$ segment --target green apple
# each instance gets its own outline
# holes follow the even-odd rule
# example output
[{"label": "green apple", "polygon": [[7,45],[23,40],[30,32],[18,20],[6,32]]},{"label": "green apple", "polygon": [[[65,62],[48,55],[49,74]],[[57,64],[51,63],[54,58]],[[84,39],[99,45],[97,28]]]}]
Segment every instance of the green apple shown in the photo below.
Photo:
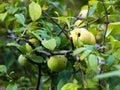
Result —
[{"label": "green apple", "polygon": [[74,30],[70,32],[70,37],[72,38],[73,42],[76,47],[80,47],[81,45],[79,44],[84,43],[82,44],[92,45],[96,43],[95,36],[90,32],[84,28],[75,28]]},{"label": "green apple", "polygon": [[[30,42],[35,46],[38,44],[38,40],[36,38],[33,38],[28,40]],[[32,52],[33,50],[33,49],[27,42],[25,45],[26,49],[28,52]]]},{"label": "green apple", "polygon": [[18,61],[20,65],[24,66],[28,66],[30,64],[27,58],[21,54],[18,58]]},{"label": "green apple", "polygon": [[61,71],[65,69],[67,64],[67,58],[63,55],[54,55],[56,56],[51,56],[47,63],[48,67],[51,71],[57,72]]}]

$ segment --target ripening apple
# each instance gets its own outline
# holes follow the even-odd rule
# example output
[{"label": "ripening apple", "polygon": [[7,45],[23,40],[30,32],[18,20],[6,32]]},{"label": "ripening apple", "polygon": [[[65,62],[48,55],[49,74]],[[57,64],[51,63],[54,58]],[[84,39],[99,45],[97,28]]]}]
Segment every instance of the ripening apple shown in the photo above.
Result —
[{"label": "ripening apple", "polygon": [[82,21],[84,20],[76,20],[74,24],[75,28],[79,28],[80,26],[84,26],[86,24]]},{"label": "ripening apple", "polygon": [[[30,42],[35,46],[38,44],[38,40],[36,38],[33,38],[28,40]],[[27,42],[25,46],[27,51],[30,52],[34,49],[32,48]]]},{"label": "ripening apple", "polygon": [[51,71],[58,72],[59,72],[65,69],[67,64],[67,58],[63,55],[53,55],[55,56],[51,56],[47,63],[48,67]]},{"label": "ripening apple", "polygon": [[18,58],[18,61],[20,65],[24,66],[28,66],[30,64],[27,58],[21,54]]},{"label": "ripening apple", "polygon": [[87,16],[88,10],[82,10],[81,12],[80,10],[79,16],[83,17],[81,18],[86,18]]},{"label": "ripening apple", "polygon": [[73,43],[76,47],[80,47],[81,45],[80,46],[81,43],[89,45],[94,45],[96,43],[95,36],[90,32],[84,28],[76,28],[70,32],[70,37],[72,38],[73,42]]},{"label": "ripening apple", "polygon": [[[74,24],[74,26],[78,28],[80,25],[82,26],[86,25],[85,24],[82,19],[78,19],[80,20],[76,20]],[[80,17],[84,19],[87,17],[88,10],[82,10],[79,14]]]}]

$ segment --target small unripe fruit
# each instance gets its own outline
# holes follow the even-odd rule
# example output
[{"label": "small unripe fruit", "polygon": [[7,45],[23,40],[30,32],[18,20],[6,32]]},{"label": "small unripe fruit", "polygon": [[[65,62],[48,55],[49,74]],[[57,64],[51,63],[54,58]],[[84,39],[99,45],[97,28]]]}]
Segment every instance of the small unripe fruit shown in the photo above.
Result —
[{"label": "small unripe fruit", "polygon": [[26,49],[28,52],[32,52],[33,49],[32,48],[27,42],[25,45]]},{"label": "small unripe fruit", "polygon": [[67,64],[67,58],[63,55],[54,55],[56,56],[51,56],[47,63],[48,67],[51,71],[57,72],[61,71],[65,69]]},{"label": "small unripe fruit", "polygon": [[77,47],[81,46],[79,45],[82,41],[83,44],[92,45],[96,43],[96,42],[95,38],[93,34],[87,30],[83,28],[77,28],[70,32],[71,35],[70,36],[72,39],[75,46]]},{"label": "small unripe fruit", "polygon": [[22,54],[18,57],[18,61],[20,65],[24,66],[28,66],[30,64],[26,57],[25,58]]},{"label": "small unripe fruit", "polygon": [[[35,46],[38,44],[38,40],[34,38],[27,40],[30,42]],[[32,52],[33,48],[27,43],[25,45],[26,49],[28,52]]]}]

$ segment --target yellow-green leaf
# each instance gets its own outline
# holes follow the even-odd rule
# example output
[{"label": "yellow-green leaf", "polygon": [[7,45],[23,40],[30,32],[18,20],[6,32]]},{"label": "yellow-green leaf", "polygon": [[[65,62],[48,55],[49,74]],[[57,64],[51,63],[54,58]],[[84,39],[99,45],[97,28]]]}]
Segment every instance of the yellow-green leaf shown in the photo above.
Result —
[{"label": "yellow-green leaf", "polygon": [[55,39],[51,39],[47,40],[43,40],[42,42],[42,45],[46,48],[50,50],[54,50],[56,46],[56,42]]},{"label": "yellow-green leaf", "polygon": [[108,24],[108,29],[106,35],[106,37],[110,35],[114,35],[120,32],[120,22],[116,22]]},{"label": "yellow-green leaf", "polygon": [[0,20],[3,21],[4,21],[5,17],[6,19],[7,13],[7,12],[3,13],[0,13]]},{"label": "yellow-green leaf", "polygon": [[41,7],[38,3],[32,2],[29,6],[29,14],[33,22],[34,21],[35,21],[39,19],[42,13],[42,11]]},{"label": "yellow-green leaf", "polygon": [[73,83],[68,83],[64,85],[61,90],[76,90],[80,88],[81,88],[81,86],[77,84]]}]

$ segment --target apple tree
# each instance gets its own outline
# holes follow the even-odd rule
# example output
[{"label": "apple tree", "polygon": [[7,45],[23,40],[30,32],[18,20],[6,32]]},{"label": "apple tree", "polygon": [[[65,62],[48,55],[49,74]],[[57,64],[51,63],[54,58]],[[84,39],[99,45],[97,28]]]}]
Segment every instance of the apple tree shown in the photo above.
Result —
[{"label": "apple tree", "polygon": [[[89,0],[85,2],[84,0],[79,1],[75,0],[79,3],[81,2],[79,10],[74,10],[74,7],[70,7],[68,3],[77,3],[72,0],[69,1],[61,0],[7,0],[3,1],[5,2],[0,2],[0,24],[3,25],[1,29],[4,28],[7,30],[6,33],[10,40],[7,40],[6,47],[12,50],[9,54],[15,51],[17,57],[15,60],[18,64],[14,68],[18,67],[21,68],[20,71],[15,71],[13,76],[12,72],[8,71],[5,65],[0,65],[0,77],[7,79],[2,85],[5,86],[6,90],[38,90],[119,90],[120,86],[120,41],[120,5],[119,7],[120,1],[118,0]],[[15,72],[19,72],[19,77],[15,78],[13,77],[17,74]],[[26,71],[23,73],[21,72]]]}]

